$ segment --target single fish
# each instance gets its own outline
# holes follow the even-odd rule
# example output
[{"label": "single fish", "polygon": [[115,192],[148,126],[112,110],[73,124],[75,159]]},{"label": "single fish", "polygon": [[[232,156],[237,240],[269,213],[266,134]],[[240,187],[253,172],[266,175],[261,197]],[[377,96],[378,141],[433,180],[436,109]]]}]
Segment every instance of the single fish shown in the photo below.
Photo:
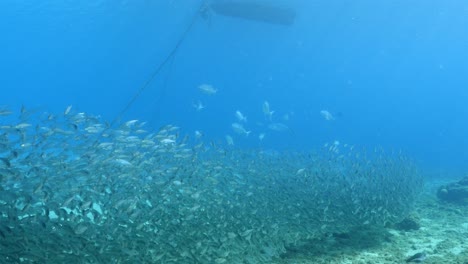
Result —
[{"label": "single fish", "polygon": [[167,138],[163,138],[165,139],[160,140],[161,143],[165,145],[169,145],[174,144],[177,142],[173,139]]},{"label": "single fish", "polygon": [[139,121],[137,120],[132,120],[125,122],[125,124],[126,127],[131,127],[137,123]]},{"label": "single fish", "polygon": [[197,130],[193,133],[195,134],[195,138],[198,139],[199,139],[203,137],[203,133],[201,131]]},{"label": "single fish", "polygon": [[291,131],[289,127],[282,123],[272,123],[268,125],[268,127],[269,129],[274,131],[281,132]]},{"label": "single fish", "polygon": [[70,112],[72,108],[72,105],[69,105],[64,112],[64,115],[68,115]]},{"label": "single fish", "polygon": [[247,122],[247,117],[242,114],[242,111],[241,113],[238,109],[235,113],[235,115],[239,122]]},{"label": "single fish", "polygon": [[335,119],[334,117],[329,111],[325,110],[321,110],[320,113],[325,120],[330,121],[334,120]]},{"label": "single fish", "polygon": [[199,90],[204,93],[209,95],[213,95],[217,93],[217,89],[212,86],[213,85],[207,84],[202,84],[198,86]]},{"label": "single fish", "polygon": [[198,100],[198,101],[193,103],[192,106],[197,110],[195,111],[200,111],[204,109],[205,107],[202,103],[202,102]]},{"label": "single fish", "polygon": [[270,106],[268,101],[264,101],[262,108],[264,114],[266,119],[270,120],[270,121],[272,120],[272,116],[274,112],[275,111],[270,110]]},{"label": "single fish", "polygon": [[248,136],[251,132],[252,131],[247,131],[243,126],[242,124],[236,123],[232,123],[232,125],[231,125],[234,132],[236,132],[238,134]]},{"label": "single fish", "polygon": [[7,116],[13,113],[11,112],[13,111],[11,111],[7,109],[0,109],[0,116]]},{"label": "single fish", "polygon": [[265,136],[265,133],[260,133],[258,137],[260,141],[264,141],[263,140]]},{"label": "single fish", "polygon": [[14,127],[17,129],[24,129],[31,126],[31,124],[25,123],[21,123],[17,125]]},{"label": "single fish", "polygon": [[230,135],[226,135],[225,138],[228,145],[234,145],[234,141],[232,137]]},{"label": "single fish", "polygon": [[132,164],[128,161],[124,159],[116,159],[114,160],[117,164],[121,165],[126,166],[131,166]]}]

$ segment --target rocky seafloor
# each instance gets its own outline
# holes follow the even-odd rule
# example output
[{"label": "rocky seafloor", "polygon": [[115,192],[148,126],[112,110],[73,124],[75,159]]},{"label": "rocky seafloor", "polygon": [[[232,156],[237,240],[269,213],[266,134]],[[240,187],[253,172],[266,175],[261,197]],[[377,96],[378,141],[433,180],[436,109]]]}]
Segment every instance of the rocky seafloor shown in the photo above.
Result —
[{"label": "rocky seafloor", "polygon": [[427,258],[421,263],[430,264],[439,264],[443,263],[458,264],[468,264],[468,206],[452,204],[441,201],[436,197],[436,188],[448,181],[437,181],[431,180],[426,183],[424,192],[419,200],[411,217],[420,225],[420,229],[404,231],[395,227],[390,227],[380,230],[368,230],[364,229],[348,234],[334,234],[320,240],[316,240],[289,250],[276,264],[307,264],[311,263],[318,264],[326,263],[349,264],[375,264],[406,263],[407,258],[419,252],[424,252]]}]

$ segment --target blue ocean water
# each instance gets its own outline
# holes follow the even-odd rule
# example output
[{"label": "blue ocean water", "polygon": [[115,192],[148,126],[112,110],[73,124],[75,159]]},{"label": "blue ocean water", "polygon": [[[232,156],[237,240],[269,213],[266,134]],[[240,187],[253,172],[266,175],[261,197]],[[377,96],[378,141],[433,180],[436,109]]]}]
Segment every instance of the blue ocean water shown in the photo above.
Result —
[{"label": "blue ocean water", "polygon": [[[2,93],[0,104],[16,110],[23,106],[61,113],[69,104],[79,111],[103,116],[107,120],[114,120],[172,50],[194,18],[195,22],[171,60],[144,90],[122,119],[148,120],[154,128],[168,123],[180,126],[183,132],[192,136],[196,129],[203,133],[203,141],[224,142],[226,133],[233,136],[236,146],[250,148],[309,150],[320,148],[324,143],[336,141],[370,148],[401,149],[428,171],[448,171],[457,174],[467,170],[468,92],[468,52],[467,5],[459,2],[395,1],[275,1],[280,5],[295,9],[297,16],[293,26],[283,26],[212,14],[208,20],[197,14],[202,1],[153,1],[147,0],[125,1],[49,1],[43,2],[6,0],[0,2],[0,85]],[[274,121],[287,125],[291,131],[281,132],[269,130],[261,107],[266,100],[271,106]],[[231,127],[238,109],[249,119],[244,126],[253,132],[247,137],[235,134]],[[202,94],[197,87],[201,84],[211,84],[219,91],[214,95]],[[325,109],[334,115],[335,120],[325,120],[319,113]],[[192,105],[199,100],[207,107],[197,112]],[[261,132],[266,134],[262,142],[257,138]]]}]

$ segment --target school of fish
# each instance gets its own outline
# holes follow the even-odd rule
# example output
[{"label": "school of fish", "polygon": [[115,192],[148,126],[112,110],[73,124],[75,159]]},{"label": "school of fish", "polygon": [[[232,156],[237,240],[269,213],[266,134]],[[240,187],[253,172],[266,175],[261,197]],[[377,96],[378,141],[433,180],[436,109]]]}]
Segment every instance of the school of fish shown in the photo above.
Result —
[{"label": "school of fish", "polygon": [[[145,123],[133,119],[113,127],[99,117],[76,112],[70,106],[61,114],[39,113],[22,108],[17,117],[14,111],[2,109],[0,119],[0,263],[267,263],[282,256],[286,252],[309,241],[331,233],[346,232],[360,226],[381,226],[401,220],[411,209],[411,205],[420,189],[422,179],[413,163],[399,153],[386,154],[378,150],[368,152],[335,142],[314,153],[279,152],[256,150],[244,150],[231,147],[190,143],[187,137],[181,137],[177,126],[168,125],[155,132],[146,129]],[[243,126],[247,119],[239,112],[235,113],[238,120],[231,128],[246,136],[250,133]],[[263,107],[266,118],[271,119],[273,113],[266,102]],[[210,86],[206,85],[199,88],[211,95],[217,91]],[[270,129],[283,131],[289,128],[276,124]],[[234,145],[232,138],[226,135],[228,145]]]}]

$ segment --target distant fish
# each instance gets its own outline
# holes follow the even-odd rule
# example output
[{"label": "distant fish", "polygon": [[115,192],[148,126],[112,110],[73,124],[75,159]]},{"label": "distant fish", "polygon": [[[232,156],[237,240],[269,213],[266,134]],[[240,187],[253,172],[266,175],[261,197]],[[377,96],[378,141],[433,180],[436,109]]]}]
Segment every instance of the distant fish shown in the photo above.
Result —
[{"label": "distant fish", "polygon": [[286,125],[282,123],[272,123],[268,125],[268,127],[269,129],[274,131],[281,132],[291,131],[289,127]]},{"label": "distant fish", "polygon": [[12,114],[12,112],[10,110],[6,109],[0,109],[0,116],[6,116]]},{"label": "distant fish", "polygon": [[306,169],[304,168],[300,168],[302,169],[298,169],[296,173],[296,175],[299,175],[304,173]]},{"label": "distant fish", "polygon": [[260,141],[264,141],[263,140],[265,136],[265,133],[260,133],[258,137]]},{"label": "distant fish", "polygon": [[242,124],[236,123],[232,123],[231,128],[232,126],[233,131],[237,133],[238,134],[248,136],[251,132],[252,131],[247,131],[243,126]]},{"label": "distant fish", "polygon": [[69,105],[64,112],[64,115],[68,115],[70,112],[72,108],[72,105]]},{"label": "distant fish", "polygon": [[238,109],[235,113],[235,115],[239,122],[247,122],[247,117],[242,114]]},{"label": "distant fish", "polygon": [[126,127],[132,127],[139,121],[137,120],[130,120],[124,123]]},{"label": "distant fish", "polygon": [[204,109],[205,107],[202,103],[202,102],[198,100],[198,101],[193,103],[192,106],[197,110],[195,111],[200,111]]},{"label": "distant fish", "polygon": [[197,130],[193,133],[195,134],[195,138],[198,139],[199,139],[203,137],[203,133],[201,131]]},{"label": "distant fish", "polygon": [[225,138],[228,145],[234,145],[234,141],[232,137],[230,135],[226,135]]},{"label": "distant fish", "polygon": [[262,109],[266,119],[271,121],[272,120],[272,116],[274,112],[275,111],[270,110],[270,106],[268,101],[264,101],[263,106],[262,104]]},{"label": "distant fish", "polygon": [[160,140],[161,143],[165,145],[169,145],[174,144],[177,142],[173,139],[167,138],[163,138],[165,139]]},{"label": "distant fish", "polygon": [[23,129],[31,126],[31,124],[25,123],[21,123],[17,125],[14,127],[17,129]]},{"label": "distant fish", "polygon": [[340,143],[338,140],[336,140],[331,144],[326,144],[326,146],[330,152],[339,153],[339,149]]},{"label": "distant fish", "polygon": [[202,84],[198,86],[198,89],[202,92],[209,95],[213,95],[217,93],[217,89],[212,86],[213,85],[207,84]]},{"label": "distant fish", "polygon": [[419,252],[421,253],[417,253],[410,257],[406,259],[407,264],[408,263],[412,262],[419,263],[423,262],[426,259],[427,255],[423,252]]},{"label": "distant fish", "polygon": [[125,166],[131,166],[132,164],[128,161],[124,159],[115,159],[115,162],[118,164]]},{"label": "distant fish", "polygon": [[325,120],[330,121],[335,119],[334,117],[329,111],[325,110],[321,110],[320,113]]}]

